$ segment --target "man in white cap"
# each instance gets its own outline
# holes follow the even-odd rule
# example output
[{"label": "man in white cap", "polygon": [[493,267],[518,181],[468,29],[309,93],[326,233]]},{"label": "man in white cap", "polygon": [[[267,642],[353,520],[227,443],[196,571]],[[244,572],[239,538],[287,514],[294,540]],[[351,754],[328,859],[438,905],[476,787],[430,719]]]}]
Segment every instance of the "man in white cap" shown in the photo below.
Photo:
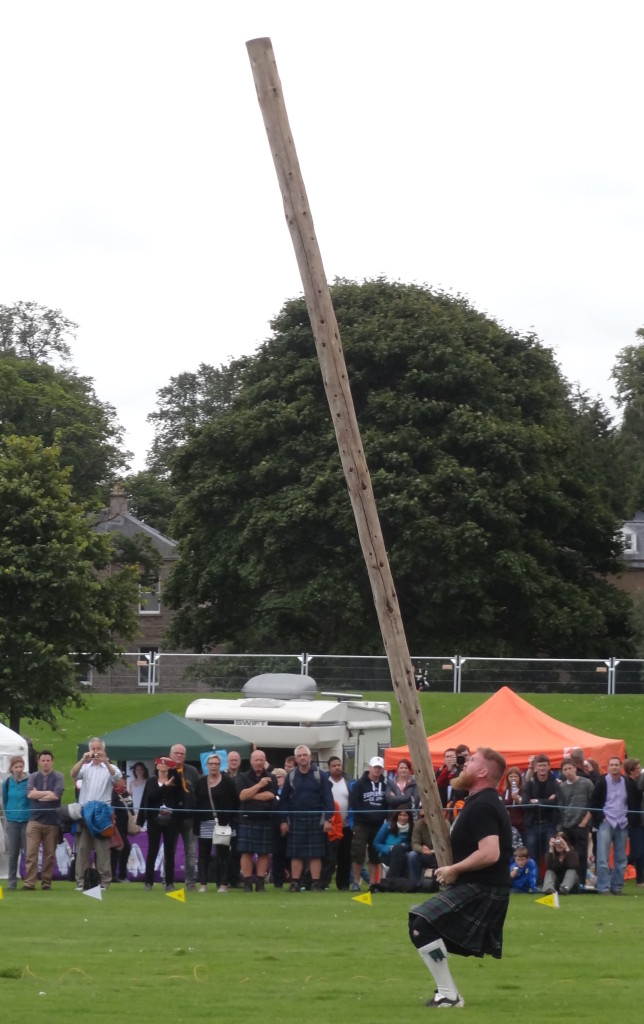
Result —
[{"label": "man in white cap", "polygon": [[354,817],[354,830],[351,849],[353,880],[351,887],[352,891],[359,891],[362,867],[367,856],[369,863],[369,876],[371,884],[376,881],[379,859],[373,841],[382,823],[387,816],[386,789],[384,778],[384,759],[374,755],[369,762],[369,767],[351,789],[350,802]]}]

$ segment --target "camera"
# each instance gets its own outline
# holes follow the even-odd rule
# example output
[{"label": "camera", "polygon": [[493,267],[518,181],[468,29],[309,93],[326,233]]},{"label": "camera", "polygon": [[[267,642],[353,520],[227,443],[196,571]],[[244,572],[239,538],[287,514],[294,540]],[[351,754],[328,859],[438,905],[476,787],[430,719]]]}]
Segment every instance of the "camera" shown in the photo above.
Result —
[{"label": "camera", "polygon": [[465,764],[466,763],[466,759],[464,755],[460,754],[456,756],[456,764],[460,767],[462,768]]}]

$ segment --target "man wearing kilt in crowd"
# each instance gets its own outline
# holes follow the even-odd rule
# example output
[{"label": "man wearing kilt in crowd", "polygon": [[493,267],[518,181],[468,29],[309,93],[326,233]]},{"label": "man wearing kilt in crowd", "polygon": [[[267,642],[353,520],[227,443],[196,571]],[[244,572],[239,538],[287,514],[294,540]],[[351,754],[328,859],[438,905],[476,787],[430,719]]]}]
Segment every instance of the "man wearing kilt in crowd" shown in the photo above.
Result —
[{"label": "man wearing kilt in crowd", "polygon": [[331,785],[327,776],[321,772],[318,766],[312,766],[310,749],[304,745],[299,745],[294,751],[296,767],[287,773],[280,797],[280,809],[282,813],[281,833],[287,836],[287,856],[291,858],[291,892],[298,892],[301,887],[303,870],[307,860],[311,877],[311,891],[321,891],[320,879],[322,863],[327,851],[327,833],[331,828],[331,819],[335,810]]},{"label": "man wearing kilt in crowd", "polygon": [[273,847],[274,822],[273,813],[277,807],[277,780],[266,768],[265,752],[255,749],[250,756],[250,772],[238,775],[236,779],[240,801],[241,821],[239,831],[237,848],[240,855],[243,888],[247,893],[252,891],[253,855],[257,856],[255,888],[257,892],[265,892],[265,880]]},{"label": "man wearing kilt in crowd", "polygon": [[507,764],[501,754],[490,748],[478,748],[452,785],[468,791],[468,797],[451,830],[453,864],[438,868],[434,876],[446,888],[422,904],[412,907],[409,916],[410,938],[436,982],[436,995],[425,1005],[438,1008],[464,1007],[464,1001],[453,980],[447,960],[447,953],[482,957],[486,954],[502,958],[502,932],[510,895],[511,829],[508,812],[497,792]]}]

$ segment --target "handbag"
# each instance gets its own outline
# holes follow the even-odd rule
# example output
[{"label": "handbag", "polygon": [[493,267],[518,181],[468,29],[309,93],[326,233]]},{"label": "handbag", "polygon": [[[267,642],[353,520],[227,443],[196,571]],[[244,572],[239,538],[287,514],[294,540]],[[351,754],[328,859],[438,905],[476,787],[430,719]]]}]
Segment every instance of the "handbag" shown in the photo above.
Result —
[{"label": "handbag", "polygon": [[129,802],[123,798],[124,797],[119,793],[119,798],[122,805],[128,811],[127,824],[127,836],[136,835],[142,832],[142,827],[138,825],[136,815],[129,809],[132,805],[131,800]]},{"label": "handbag", "polygon": [[136,835],[142,832],[142,828],[137,822],[136,817],[133,813],[128,813],[127,830],[128,835]]},{"label": "handbag", "polygon": [[220,825],[216,817],[215,816],[212,841],[213,846],[230,846],[232,835],[232,827],[229,825]]},{"label": "handbag", "polygon": [[219,824],[212,796],[211,787],[207,784],[208,795],[212,810],[214,821],[212,841],[212,846],[230,846],[232,835],[232,827],[228,825]]}]

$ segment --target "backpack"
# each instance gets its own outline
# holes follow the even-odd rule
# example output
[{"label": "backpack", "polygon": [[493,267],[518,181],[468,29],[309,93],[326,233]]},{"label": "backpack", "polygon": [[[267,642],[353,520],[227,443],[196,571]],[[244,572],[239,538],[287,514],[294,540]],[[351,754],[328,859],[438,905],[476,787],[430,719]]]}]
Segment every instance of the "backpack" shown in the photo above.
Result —
[{"label": "backpack", "polygon": [[98,871],[95,867],[89,867],[84,871],[83,882],[83,890],[86,891],[100,886],[100,875]]},{"label": "backpack", "polygon": [[[295,786],[294,782],[296,775],[298,769],[294,768],[289,771],[288,776],[291,787],[295,793]],[[312,773],[318,785],[320,785],[322,776],[319,767],[315,767],[312,769]]]}]

